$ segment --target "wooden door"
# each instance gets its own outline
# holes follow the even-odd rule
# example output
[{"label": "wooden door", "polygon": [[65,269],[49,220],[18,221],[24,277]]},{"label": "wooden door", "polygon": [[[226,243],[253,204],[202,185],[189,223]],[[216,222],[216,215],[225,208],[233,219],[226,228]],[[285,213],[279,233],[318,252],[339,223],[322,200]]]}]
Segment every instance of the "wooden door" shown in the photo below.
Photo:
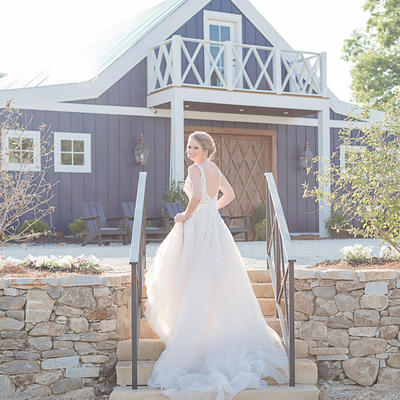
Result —
[{"label": "wooden door", "polygon": [[[233,128],[199,127],[185,126],[185,147],[186,149],[187,139],[190,133],[196,130],[200,130],[205,131],[213,137],[217,147],[217,153],[213,160],[219,167],[232,186],[235,192],[237,198],[224,208],[224,214],[233,215],[244,215],[251,214],[254,207],[261,203],[265,203],[265,192],[266,188],[264,172],[273,172],[276,179],[277,173],[276,142],[276,131],[240,129]],[[185,156],[185,177],[187,173],[187,166],[193,162]]]}]

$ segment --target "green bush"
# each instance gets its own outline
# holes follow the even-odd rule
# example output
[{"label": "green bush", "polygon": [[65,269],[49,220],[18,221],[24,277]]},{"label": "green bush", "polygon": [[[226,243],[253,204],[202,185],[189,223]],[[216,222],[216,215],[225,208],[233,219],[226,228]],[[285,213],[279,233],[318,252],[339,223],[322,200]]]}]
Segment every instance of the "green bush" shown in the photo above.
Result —
[{"label": "green bush", "polygon": [[266,240],[266,218],[263,219],[263,220],[256,223],[255,226],[255,240],[258,241],[262,240]]},{"label": "green bush", "polygon": [[167,192],[162,195],[162,198],[167,202],[180,202],[184,208],[187,206],[188,200],[183,189],[183,183],[182,181],[178,181],[172,180],[170,187]]},{"label": "green bush", "polygon": [[71,232],[72,236],[77,237],[81,237],[85,235],[88,231],[87,223],[84,221],[80,219],[76,219],[75,221],[69,224],[69,228]]},{"label": "green bush", "polygon": [[327,219],[325,223],[325,227],[331,236],[337,236],[349,233],[349,229],[352,227],[347,218],[337,211],[334,211],[331,216]]},{"label": "green bush", "polygon": [[22,233],[26,234],[33,233],[46,233],[50,230],[49,226],[46,222],[36,219],[30,219],[32,220],[27,220],[23,222],[23,224],[19,227],[18,232],[18,234]]}]

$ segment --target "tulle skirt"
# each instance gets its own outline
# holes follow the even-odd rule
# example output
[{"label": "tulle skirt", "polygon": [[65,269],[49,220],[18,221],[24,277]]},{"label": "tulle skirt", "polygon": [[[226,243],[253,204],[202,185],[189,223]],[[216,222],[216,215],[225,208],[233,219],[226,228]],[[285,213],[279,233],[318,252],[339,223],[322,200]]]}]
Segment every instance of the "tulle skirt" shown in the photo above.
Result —
[{"label": "tulle skirt", "polygon": [[246,388],[263,388],[268,384],[262,378],[269,377],[280,384],[288,382],[288,359],[279,337],[266,323],[254,293],[239,251],[229,230],[216,210],[201,206],[185,223],[176,223],[159,247],[152,265],[145,274],[145,283],[147,287],[147,296],[145,315],[151,328],[156,332],[167,346],[155,364],[147,386],[161,389],[163,394],[174,400],[188,400],[187,393],[192,391],[213,392],[216,400],[229,400]]}]

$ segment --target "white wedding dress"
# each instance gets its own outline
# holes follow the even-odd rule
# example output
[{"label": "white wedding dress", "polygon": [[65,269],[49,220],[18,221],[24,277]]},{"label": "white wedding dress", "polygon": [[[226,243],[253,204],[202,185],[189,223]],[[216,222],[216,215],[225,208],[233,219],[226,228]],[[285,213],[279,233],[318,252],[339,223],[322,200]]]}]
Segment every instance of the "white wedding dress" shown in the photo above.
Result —
[{"label": "white wedding dress", "polygon": [[[145,315],[150,326],[166,344],[166,348],[155,363],[148,387],[161,388],[162,393],[173,400],[189,400],[187,391],[214,392],[216,400],[231,400],[237,393],[247,388],[262,388],[268,385],[262,378],[271,376],[279,385],[288,381],[288,359],[279,337],[266,323],[254,293],[240,254],[231,234],[219,213],[216,205],[218,194],[212,199],[207,193],[205,171],[201,165],[197,164],[200,169],[202,186],[202,200],[188,220],[176,223],[157,250],[153,264],[144,275],[148,298],[145,304]],[[193,195],[188,176],[185,181],[184,190],[188,197]]]}]

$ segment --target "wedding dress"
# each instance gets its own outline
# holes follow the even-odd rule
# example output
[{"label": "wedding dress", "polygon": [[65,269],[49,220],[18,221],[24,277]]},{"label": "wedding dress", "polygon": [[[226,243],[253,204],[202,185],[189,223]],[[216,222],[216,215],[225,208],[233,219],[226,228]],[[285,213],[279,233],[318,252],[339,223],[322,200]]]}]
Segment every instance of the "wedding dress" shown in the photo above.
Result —
[{"label": "wedding dress", "polygon": [[[202,165],[196,164],[200,169],[202,186],[202,199],[192,215],[184,222],[177,222],[159,247],[152,265],[145,274],[145,283],[147,287],[147,297],[145,315],[150,326],[167,346],[155,364],[147,386],[161,389],[161,393],[174,400],[190,400],[187,391],[214,392],[216,400],[229,400],[246,388],[262,388],[268,385],[262,378],[271,376],[278,384],[286,383],[288,378],[288,359],[279,337],[266,323],[254,293],[240,254],[231,234],[219,213],[216,206],[218,191],[213,199],[207,193],[205,172]],[[192,197],[192,188],[188,176],[183,187],[188,197]]]}]

